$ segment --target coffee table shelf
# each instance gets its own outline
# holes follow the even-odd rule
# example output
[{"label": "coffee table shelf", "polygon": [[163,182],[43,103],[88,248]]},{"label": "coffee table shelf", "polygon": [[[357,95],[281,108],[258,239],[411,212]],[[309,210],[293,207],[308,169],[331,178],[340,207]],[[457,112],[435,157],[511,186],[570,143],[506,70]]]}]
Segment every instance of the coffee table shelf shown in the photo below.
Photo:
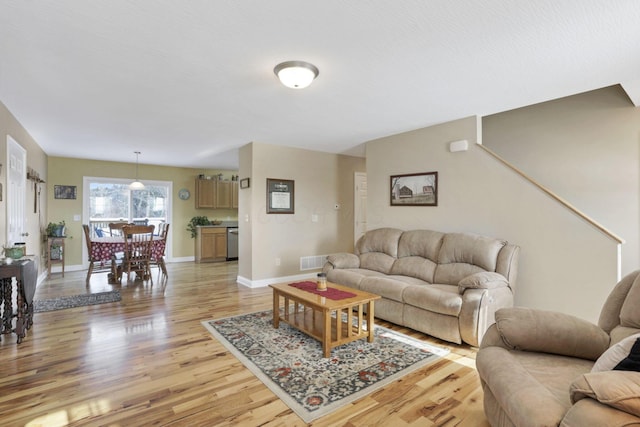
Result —
[{"label": "coffee table shelf", "polygon": [[380,296],[331,283],[326,286],[352,292],[355,296],[339,300],[333,300],[291,286],[286,284],[269,285],[273,288],[273,323],[275,328],[279,328],[279,322],[282,321],[303,332],[322,343],[324,357],[330,357],[331,348],[359,339],[367,338],[369,342],[373,342],[374,312],[374,303]]},{"label": "coffee table shelf", "polygon": [[[330,320],[331,326],[331,334],[330,338],[332,342],[336,342],[340,341],[340,345],[355,340],[368,337],[368,332],[366,322],[359,321],[355,323],[353,321],[354,316],[351,310],[347,310],[346,316],[340,316],[341,309],[336,314],[331,316]],[[280,317],[280,321],[287,323],[314,338],[322,342],[323,337],[324,325],[323,313],[312,308],[305,307],[303,311],[295,312]],[[347,319],[338,323],[337,318],[339,316]],[[351,323],[351,328],[348,327]]]}]

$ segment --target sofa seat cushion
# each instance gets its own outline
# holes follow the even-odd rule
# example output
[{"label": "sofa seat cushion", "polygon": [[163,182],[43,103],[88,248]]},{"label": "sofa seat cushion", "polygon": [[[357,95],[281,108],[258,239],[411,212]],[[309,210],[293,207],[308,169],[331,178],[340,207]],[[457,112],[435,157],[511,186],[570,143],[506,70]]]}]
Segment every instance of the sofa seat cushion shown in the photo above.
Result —
[{"label": "sofa seat cushion", "polygon": [[367,277],[385,277],[387,276],[380,272],[364,269],[333,269],[328,271],[327,276],[327,280],[330,282],[358,289],[360,289],[360,282]]},{"label": "sofa seat cushion", "polygon": [[558,425],[571,406],[569,391],[570,386],[576,377],[590,371],[593,361],[564,356],[520,351],[512,351],[499,347],[486,347],[476,354],[476,365],[481,378],[508,417],[514,424],[523,426],[530,425]]},{"label": "sofa seat cushion", "polygon": [[418,278],[408,276],[400,275],[390,275],[386,277],[388,277],[391,279],[407,284],[412,285],[416,285],[427,286],[431,284],[430,282],[425,281]]},{"label": "sofa seat cushion", "polygon": [[376,294],[383,298],[402,303],[403,301],[403,293],[406,288],[410,286],[409,284],[403,282],[387,276],[383,277],[368,277],[363,279],[360,284],[360,290]]},{"label": "sofa seat cushion", "polygon": [[430,284],[426,285],[411,285],[404,290],[403,298],[406,304],[436,313],[452,316],[458,316],[461,310],[462,304],[462,295],[459,294],[457,286],[438,284]]}]

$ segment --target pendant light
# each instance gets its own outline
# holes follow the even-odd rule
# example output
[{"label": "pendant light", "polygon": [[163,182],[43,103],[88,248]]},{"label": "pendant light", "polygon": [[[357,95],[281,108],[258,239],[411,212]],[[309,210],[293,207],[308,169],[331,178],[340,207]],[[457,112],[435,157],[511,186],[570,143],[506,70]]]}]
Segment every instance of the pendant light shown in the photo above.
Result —
[{"label": "pendant light", "polygon": [[134,190],[141,190],[145,188],[144,184],[138,179],[138,157],[141,152],[137,151],[135,151],[136,157],[136,177],[134,182],[133,182],[129,185],[129,189]]}]

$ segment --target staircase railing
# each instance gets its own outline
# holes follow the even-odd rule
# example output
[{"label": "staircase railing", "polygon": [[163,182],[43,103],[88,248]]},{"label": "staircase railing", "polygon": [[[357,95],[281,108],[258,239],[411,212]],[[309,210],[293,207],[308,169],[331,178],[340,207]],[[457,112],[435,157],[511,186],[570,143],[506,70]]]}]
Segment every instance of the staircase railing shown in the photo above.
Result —
[{"label": "staircase railing", "polygon": [[481,144],[476,145],[481,148],[490,155],[518,174],[571,211],[585,221],[593,226],[612,239],[621,244],[625,242],[622,238],[618,236],[596,221],[584,213],[567,201],[555,193],[532,178],[521,170],[487,147]]}]

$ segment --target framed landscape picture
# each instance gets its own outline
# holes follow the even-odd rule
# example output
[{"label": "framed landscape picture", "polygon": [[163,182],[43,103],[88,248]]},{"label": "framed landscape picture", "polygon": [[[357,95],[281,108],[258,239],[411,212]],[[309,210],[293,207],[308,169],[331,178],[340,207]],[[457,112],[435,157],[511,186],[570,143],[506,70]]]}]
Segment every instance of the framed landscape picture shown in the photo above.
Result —
[{"label": "framed landscape picture", "polygon": [[77,187],[68,185],[54,185],[54,199],[76,199],[77,191]]},{"label": "framed landscape picture", "polygon": [[390,206],[437,206],[438,198],[438,172],[427,172],[421,173],[398,175],[390,176]]}]

